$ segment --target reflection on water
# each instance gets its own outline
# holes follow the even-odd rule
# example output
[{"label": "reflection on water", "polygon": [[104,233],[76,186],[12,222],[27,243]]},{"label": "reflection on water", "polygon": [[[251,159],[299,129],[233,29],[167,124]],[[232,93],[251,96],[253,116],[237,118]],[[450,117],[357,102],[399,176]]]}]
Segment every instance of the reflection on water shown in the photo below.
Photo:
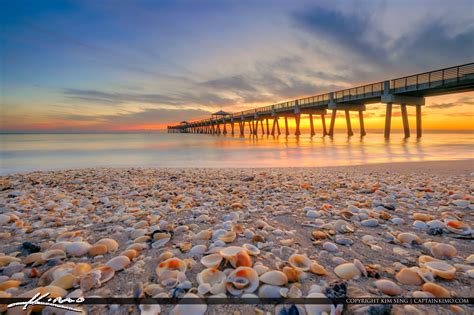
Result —
[{"label": "reflection on water", "polygon": [[265,135],[240,137],[208,135],[153,133],[113,133],[111,134],[44,134],[0,135],[0,173],[6,173],[27,171],[104,166],[133,167],[151,166],[156,167],[293,167],[350,165],[371,163],[431,160],[447,160],[473,158],[474,135],[470,133],[425,133],[422,139],[410,138],[406,140],[398,133],[393,133],[390,141],[384,141],[382,133],[370,133],[362,139],[356,135],[349,138],[342,133],[337,133],[333,138],[327,137],[303,135],[298,138],[294,136],[284,136],[274,137]]}]

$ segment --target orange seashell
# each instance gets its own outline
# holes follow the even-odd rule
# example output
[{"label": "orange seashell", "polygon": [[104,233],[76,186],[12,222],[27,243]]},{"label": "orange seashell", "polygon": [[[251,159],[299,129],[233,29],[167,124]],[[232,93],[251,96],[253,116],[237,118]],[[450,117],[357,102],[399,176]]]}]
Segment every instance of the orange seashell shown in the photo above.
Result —
[{"label": "orange seashell", "polygon": [[21,283],[21,281],[15,280],[7,280],[5,281],[0,283],[0,291],[4,291],[10,288],[17,288]]},{"label": "orange seashell", "polygon": [[445,288],[437,284],[430,282],[426,282],[428,283],[423,284],[422,289],[423,291],[428,292],[432,294],[436,297],[442,298],[446,298],[451,297],[451,295],[449,291]]},{"label": "orange seashell", "polygon": [[287,277],[289,282],[298,282],[300,277],[302,273],[302,271],[294,268],[292,267],[287,266],[283,268],[283,272]]},{"label": "orange seashell", "polygon": [[127,256],[130,260],[131,260],[136,257],[138,256],[138,252],[136,250],[132,249],[127,249],[129,250],[126,250],[119,255]]},{"label": "orange seashell", "polygon": [[464,229],[470,227],[465,223],[460,221],[454,220],[450,221],[446,224],[446,225],[453,228],[460,229]]},{"label": "orange seashell", "polygon": [[235,257],[235,266],[236,268],[241,266],[244,267],[251,267],[252,265],[252,261],[249,254],[248,254],[247,250],[244,249],[236,254]]},{"label": "orange seashell", "polygon": [[108,249],[106,245],[102,244],[95,244],[90,248],[88,252],[90,256],[94,256],[103,255],[107,253]]}]

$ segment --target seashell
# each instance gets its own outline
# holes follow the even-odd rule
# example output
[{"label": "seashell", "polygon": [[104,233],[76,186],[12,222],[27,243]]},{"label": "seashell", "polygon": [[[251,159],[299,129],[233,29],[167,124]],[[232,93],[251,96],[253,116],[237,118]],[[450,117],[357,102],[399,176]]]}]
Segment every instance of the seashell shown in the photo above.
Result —
[{"label": "seashell", "polygon": [[354,259],[353,262],[354,264],[359,270],[364,277],[367,277],[368,275],[367,271],[365,267],[360,260],[356,259]]},{"label": "seashell", "polygon": [[323,276],[328,274],[327,270],[322,266],[319,264],[315,262],[312,262],[310,266],[310,271],[315,274]]},{"label": "seashell", "polygon": [[417,272],[409,268],[402,268],[395,276],[398,282],[408,285],[420,285],[422,284],[422,280],[420,276],[419,276]]},{"label": "seashell", "polygon": [[474,254],[470,254],[472,255],[469,255],[466,259],[467,262],[471,264],[474,264]]},{"label": "seashell", "polygon": [[88,252],[90,256],[94,256],[103,255],[107,253],[108,249],[106,245],[104,244],[96,244],[90,247]]},{"label": "seashell", "polygon": [[228,261],[229,261],[234,268],[242,266],[245,267],[251,267],[252,265],[252,261],[246,249],[242,247],[232,246],[228,246],[230,247],[223,248],[220,252],[221,256]]},{"label": "seashell", "polygon": [[254,235],[252,238],[252,240],[256,243],[264,243],[265,241],[264,237],[260,235]]},{"label": "seashell", "polygon": [[347,222],[343,220],[338,220],[333,223],[332,222],[333,229],[340,233],[351,233],[355,231],[355,229]]},{"label": "seashell", "polygon": [[259,276],[269,271],[269,268],[260,263],[261,264],[255,264],[253,268],[256,271]]},{"label": "seashell", "polygon": [[161,262],[173,257],[174,257],[174,254],[170,251],[165,251],[163,252],[159,255],[157,260],[159,261],[157,262]]},{"label": "seashell", "polygon": [[327,238],[327,234],[321,231],[314,231],[313,230],[312,235],[316,240],[320,240],[325,239]]},{"label": "seashell", "polygon": [[49,260],[58,259],[62,259],[66,258],[66,254],[63,250],[57,249],[50,249],[52,250],[47,250],[43,255],[43,259],[47,261]]},{"label": "seashell", "polygon": [[119,271],[126,268],[130,263],[130,259],[126,256],[118,256],[109,260],[106,264],[106,265],[111,267],[114,271]]},{"label": "seashell", "polygon": [[427,223],[428,227],[431,228],[438,228],[442,229],[445,228],[445,224],[442,221],[438,220],[432,220],[428,222]]},{"label": "seashell", "polygon": [[471,228],[466,223],[459,221],[455,220],[451,220],[449,221],[445,221],[446,225],[446,228],[451,232],[456,234],[465,235],[471,234],[472,232]]},{"label": "seashell", "polygon": [[445,279],[450,280],[454,279],[456,270],[454,267],[444,262],[438,261],[431,261],[423,264],[424,268],[425,267],[431,272],[435,275],[441,278]]},{"label": "seashell", "polygon": [[160,278],[166,278],[169,274],[169,272],[180,272],[185,273],[187,268],[187,267],[186,263],[182,260],[178,258],[173,257],[166,260],[160,263],[156,268],[156,273],[159,279]]},{"label": "seashell", "polygon": [[74,268],[73,273],[71,273],[75,276],[80,276],[92,270],[92,268],[90,264],[86,263],[78,263]]},{"label": "seashell", "polygon": [[6,291],[7,289],[14,288],[18,288],[21,283],[21,281],[17,280],[7,280],[0,283],[0,291]]},{"label": "seashell", "polygon": [[233,242],[236,238],[236,232],[232,231],[228,231],[217,239],[224,241],[225,243],[229,243]]},{"label": "seashell", "polygon": [[412,217],[413,217],[413,220],[416,220],[426,222],[432,220],[432,217],[430,215],[422,213],[414,213]]},{"label": "seashell", "polygon": [[243,246],[251,256],[256,256],[260,254],[260,249],[259,249],[255,246],[251,244],[244,244]]},{"label": "seashell", "polygon": [[209,240],[212,236],[212,231],[210,230],[204,230],[194,235],[193,239],[200,240]]},{"label": "seashell", "polygon": [[227,291],[233,295],[240,295],[244,293],[252,293],[258,288],[259,284],[259,280],[257,272],[251,268],[247,267],[239,267],[229,274],[229,275],[225,281]]},{"label": "seashell", "polygon": [[418,259],[418,263],[421,264],[431,261],[439,261],[439,260],[427,255],[420,255]]},{"label": "seashell", "polygon": [[289,282],[298,282],[300,279],[303,273],[304,272],[300,269],[297,269],[293,267],[291,267],[287,266],[283,268],[283,272],[287,277]]},{"label": "seashell", "polygon": [[[172,308],[169,314],[172,315],[204,315],[207,309],[207,305],[203,302],[202,304],[180,304],[176,305],[173,309]],[[195,299],[200,297],[192,293],[187,293],[182,297],[184,298]]]},{"label": "seashell", "polygon": [[71,274],[66,274],[64,275],[58,279],[53,281],[50,285],[59,287],[64,289],[67,290],[72,288],[76,280],[76,278]]},{"label": "seashell", "polygon": [[[36,252],[38,253],[33,253],[28,255],[28,256],[23,259],[23,263],[26,264],[26,265],[35,263],[36,264],[42,264],[46,262],[46,261],[44,258],[44,253]],[[64,259],[66,257],[65,253],[63,251],[64,255]],[[1,260],[1,256],[0,258]]]},{"label": "seashell", "polygon": [[428,292],[422,291],[414,291],[412,295],[415,298],[434,298],[434,295]]},{"label": "seashell", "polygon": [[129,246],[128,246],[126,250],[132,249],[137,251],[138,252],[142,251],[143,250],[148,248],[147,244],[141,243],[134,243]]},{"label": "seashell", "polygon": [[[224,281],[226,279],[226,275],[221,271],[215,268],[207,268],[200,272],[197,276],[197,281],[201,289],[200,295],[203,295],[209,292],[215,293],[221,291],[225,292]],[[224,290],[220,289],[222,286]],[[199,293],[199,287],[198,290]]]},{"label": "seashell", "polygon": [[48,248],[50,250],[55,249],[59,249],[65,252],[66,251],[66,247],[70,245],[73,242],[66,241],[63,241],[55,243]]},{"label": "seashell", "polygon": [[49,285],[44,287],[44,289],[47,291],[45,292],[49,292],[52,294],[48,297],[60,297],[58,296],[64,297],[69,293],[64,289],[60,287],[51,285]]},{"label": "seashell", "polygon": [[112,253],[118,250],[119,246],[118,242],[113,239],[107,238],[103,238],[105,239],[99,239],[101,240],[97,241],[95,245],[104,245],[107,247],[107,251],[111,253]]},{"label": "seashell", "polygon": [[329,252],[337,252],[338,250],[338,249],[337,245],[331,242],[325,242],[323,245],[323,249],[327,250]]},{"label": "seashell", "polygon": [[274,285],[279,286],[285,285],[288,283],[288,279],[285,273],[276,270],[272,270],[263,274],[259,277],[260,281],[266,284]]},{"label": "seashell", "polygon": [[361,225],[367,227],[375,227],[379,225],[379,223],[377,219],[366,219],[368,220],[364,220],[360,222]]},{"label": "seashell", "polygon": [[449,244],[438,243],[434,245],[433,245],[430,250],[432,255],[437,258],[443,259],[448,258],[452,258],[456,256],[457,252],[456,248],[453,246]]},{"label": "seashell", "polygon": [[21,262],[21,259],[16,257],[8,256],[0,256],[0,267],[4,267],[13,262]]},{"label": "seashell", "polygon": [[304,271],[308,271],[310,268],[311,264],[311,260],[305,255],[298,254],[294,254],[289,257],[288,262],[291,266],[297,269]]},{"label": "seashell", "polygon": [[82,276],[80,280],[80,286],[81,290],[85,292],[90,290],[94,288],[98,288],[102,285],[100,281],[101,275],[100,271],[92,271]]},{"label": "seashell", "polygon": [[374,282],[374,284],[378,290],[379,290],[385,294],[394,296],[395,295],[400,295],[402,291],[401,287],[399,286],[395,283],[389,280],[383,279],[382,280],[378,280]]},{"label": "seashell", "polygon": [[194,255],[202,255],[206,252],[207,248],[205,245],[196,245],[190,249],[189,254]]},{"label": "seashell", "polygon": [[282,288],[278,286],[266,284],[263,284],[259,289],[258,294],[259,298],[280,298],[282,297],[281,292]]},{"label": "seashell", "polygon": [[232,230],[237,234],[243,234],[245,230],[243,226],[240,224],[234,224]]},{"label": "seashell", "polygon": [[79,242],[74,242],[67,246],[66,249],[66,253],[71,256],[78,257],[82,256],[88,253],[88,249],[89,250],[91,246],[89,243],[81,241],[77,241]]},{"label": "seashell", "polygon": [[351,263],[344,263],[335,267],[334,271],[337,276],[342,279],[347,280],[360,277],[361,273],[360,271],[355,264]]},{"label": "seashell", "polygon": [[104,283],[110,280],[114,277],[115,273],[115,271],[112,267],[105,265],[101,265],[94,268],[94,271],[96,271],[100,272],[100,277],[99,279],[101,283]]},{"label": "seashell", "polygon": [[132,260],[137,257],[139,256],[139,254],[136,250],[132,249],[130,249],[123,251],[120,255],[126,256],[131,260]]},{"label": "seashell", "polygon": [[223,257],[219,254],[212,254],[210,255],[205,256],[200,260],[201,264],[202,264],[208,268],[217,268],[221,263],[223,259]]},{"label": "seashell", "polygon": [[451,297],[451,295],[449,291],[445,288],[440,285],[430,282],[428,282],[422,285],[422,289],[423,291],[431,293],[434,297],[443,298],[447,298]]},{"label": "seashell", "polygon": [[[163,246],[168,243],[171,239],[171,237],[164,237],[156,240],[152,243],[152,247],[155,248],[159,248]],[[189,247],[193,245],[191,243],[187,243]],[[155,234],[156,235],[160,233]],[[184,249],[184,246],[183,247]],[[181,247],[180,248],[181,250]]]},{"label": "seashell", "polygon": [[408,244],[412,244],[414,243],[421,244],[421,239],[416,235],[412,233],[407,232],[403,232],[398,234],[397,238],[401,243]]},{"label": "seashell", "polygon": [[178,245],[178,246],[182,252],[188,252],[192,247],[192,243],[188,242],[183,242],[179,244]]}]

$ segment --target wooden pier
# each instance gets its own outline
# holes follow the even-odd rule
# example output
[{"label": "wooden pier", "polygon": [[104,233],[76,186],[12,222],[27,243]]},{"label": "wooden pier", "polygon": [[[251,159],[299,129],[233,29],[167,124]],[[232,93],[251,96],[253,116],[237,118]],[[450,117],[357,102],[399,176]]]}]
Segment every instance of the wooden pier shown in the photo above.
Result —
[{"label": "wooden pier", "polygon": [[[359,117],[360,135],[365,137],[364,113],[369,105],[381,103],[386,105],[384,137],[388,139],[390,135],[393,105],[400,106],[405,139],[411,136],[408,118],[408,106],[416,107],[416,134],[418,138],[422,136],[422,108],[425,104],[425,97],[442,95],[461,92],[474,91],[474,63],[470,63],[453,67],[427,72],[342,90],[275,104],[235,113],[217,112],[208,119],[190,122],[184,121],[177,125],[167,127],[169,133],[227,134],[229,124],[231,133],[233,136],[236,132],[235,123],[239,127],[238,132],[242,137],[245,133],[246,124],[251,135],[257,135],[259,131],[263,134],[272,135],[280,135],[282,131],[279,124],[279,118],[285,118],[284,135],[289,136],[288,119],[294,119],[296,124],[295,135],[300,136],[300,124],[302,115],[308,115],[310,122],[310,130],[311,136],[315,136],[315,119],[321,118],[322,136],[333,136],[336,117],[338,111],[344,112],[348,136],[353,136],[350,113],[357,112]],[[325,116],[329,112],[331,116],[328,131],[326,127]]]}]

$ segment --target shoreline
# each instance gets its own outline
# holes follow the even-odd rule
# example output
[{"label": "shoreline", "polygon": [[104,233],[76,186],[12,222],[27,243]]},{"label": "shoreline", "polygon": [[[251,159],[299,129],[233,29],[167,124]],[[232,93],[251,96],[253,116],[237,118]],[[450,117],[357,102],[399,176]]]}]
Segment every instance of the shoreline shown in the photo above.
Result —
[{"label": "shoreline", "polygon": [[173,170],[189,169],[204,170],[214,170],[218,171],[227,170],[268,170],[272,169],[277,170],[292,170],[304,169],[308,170],[319,169],[337,170],[350,169],[361,169],[377,171],[396,171],[401,173],[412,172],[416,173],[430,171],[436,174],[444,174],[448,175],[455,174],[459,174],[470,171],[474,172],[474,158],[469,159],[447,160],[413,161],[399,162],[386,162],[348,165],[330,166],[322,166],[316,167],[312,166],[304,167],[299,166],[291,167],[231,167],[227,168],[219,167],[164,167],[142,166],[133,167],[125,166],[116,166],[108,167],[104,166],[79,168],[70,168],[46,170],[40,170],[16,172],[3,174],[0,170],[0,178],[9,176],[35,174],[40,173],[44,174],[49,173],[69,171],[94,170],[103,170],[107,169],[120,170],[136,169]]}]

